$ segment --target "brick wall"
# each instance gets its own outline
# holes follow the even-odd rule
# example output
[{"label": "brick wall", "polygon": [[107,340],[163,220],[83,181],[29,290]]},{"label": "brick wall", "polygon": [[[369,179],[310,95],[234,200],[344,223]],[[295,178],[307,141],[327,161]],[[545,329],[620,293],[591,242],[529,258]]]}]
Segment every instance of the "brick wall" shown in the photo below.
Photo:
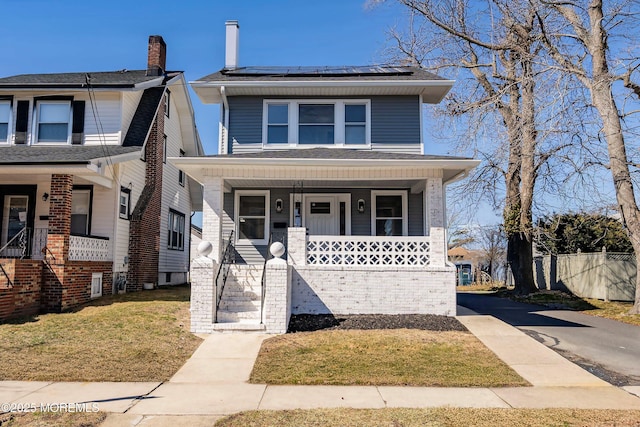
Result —
[{"label": "brick wall", "polygon": [[129,248],[130,264],[127,281],[127,291],[138,291],[142,289],[144,283],[158,283],[158,273],[160,242],[160,233],[166,233],[165,229],[160,231],[160,223],[162,192],[162,181],[164,150],[164,105],[161,104],[146,144],[145,153],[146,158],[145,185],[142,194],[138,200],[131,216],[130,227]]},{"label": "brick wall", "polygon": [[294,266],[292,274],[291,309],[293,314],[432,314],[452,316],[456,314],[455,267],[431,268],[405,267],[310,266]]},{"label": "brick wall", "polygon": [[68,261],[63,265],[45,264],[43,273],[42,302],[41,311],[46,312],[62,312],[83,304],[91,300],[91,289],[92,273],[103,273],[102,288],[102,295],[110,295],[112,291],[112,270],[113,266],[111,262],[77,261]]},{"label": "brick wall", "polygon": [[9,319],[22,317],[37,314],[40,307],[42,262],[31,260],[0,259],[0,263],[8,275],[14,286],[10,287],[6,276],[0,272],[0,321]]}]

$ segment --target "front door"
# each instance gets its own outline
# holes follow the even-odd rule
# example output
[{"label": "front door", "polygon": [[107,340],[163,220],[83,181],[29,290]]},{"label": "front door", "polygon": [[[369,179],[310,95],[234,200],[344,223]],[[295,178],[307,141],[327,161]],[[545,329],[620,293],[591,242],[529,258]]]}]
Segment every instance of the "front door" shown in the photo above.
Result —
[{"label": "front door", "polygon": [[0,246],[4,246],[8,243],[10,243],[6,249],[4,255],[14,257],[19,256],[21,251],[20,244],[24,244],[26,236],[22,239],[16,237],[27,225],[29,198],[25,195],[4,195],[2,228]]},{"label": "front door", "polygon": [[305,223],[310,235],[340,235],[340,218],[337,206],[337,201],[335,196],[306,196],[304,215]]}]

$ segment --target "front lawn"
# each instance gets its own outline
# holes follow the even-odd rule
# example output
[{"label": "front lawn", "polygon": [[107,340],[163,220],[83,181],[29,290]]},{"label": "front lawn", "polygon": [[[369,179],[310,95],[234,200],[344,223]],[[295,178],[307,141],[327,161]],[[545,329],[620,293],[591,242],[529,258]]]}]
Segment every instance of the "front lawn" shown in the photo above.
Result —
[{"label": "front lawn", "polygon": [[393,329],[389,330],[331,330],[288,334],[271,338],[264,341],[250,378],[251,383],[326,385],[398,385],[448,387],[481,387],[526,386],[527,382],[499,359],[470,333],[457,331],[433,331],[409,329]]},{"label": "front lawn", "polygon": [[640,411],[608,410],[546,409],[502,409],[490,408],[482,409],[460,408],[441,408],[419,409],[400,408],[394,409],[346,409],[293,410],[287,411],[251,411],[228,416],[216,422],[215,427],[265,427],[269,426],[290,427],[338,426],[345,427],[391,426],[396,427],[447,426],[455,427],[462,426],[489,427],[502,426],[600,426],[637,427],[640,419]]},{"label": "front lawn", "polygon": [[0,365],[0,380],[67,381],[166,381],[183,365],[202,340],[189,332],[189,299],[190,291],[187,285],[101,298],[72,312],[57,314],[40,315],[17,322],[0,324],[0,360],[6,361]]}]

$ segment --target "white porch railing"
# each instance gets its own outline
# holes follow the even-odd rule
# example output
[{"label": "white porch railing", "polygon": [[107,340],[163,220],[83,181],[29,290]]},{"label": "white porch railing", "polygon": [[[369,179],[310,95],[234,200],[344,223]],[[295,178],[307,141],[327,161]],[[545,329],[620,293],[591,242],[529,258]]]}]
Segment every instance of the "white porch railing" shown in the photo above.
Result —
[{"label": "white porch railing", "polygon": [[70,236],[69,245],[69,260],[76,261],[111,261],[111,246],[110,241],[111,240],[80,236]]},{"label": "white porch railing", "polygon": [[429,266],[431,257],[430,237],[426,236],[409,237],[403,236],[392,237],[364,236],[308,236],[307,245],[307,265],[356,265],[379,266]]}]

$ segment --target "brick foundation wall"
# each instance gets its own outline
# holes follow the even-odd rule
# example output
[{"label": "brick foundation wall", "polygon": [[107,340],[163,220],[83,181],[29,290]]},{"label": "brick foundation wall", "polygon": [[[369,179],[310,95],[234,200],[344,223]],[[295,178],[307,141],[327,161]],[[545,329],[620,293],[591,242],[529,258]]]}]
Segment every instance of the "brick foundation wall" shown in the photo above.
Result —
[{"label": "brick foundation wall", "polygon": [[7,259],[0,259],[0,263],[8,275],[13,285],[11,288],[5,275],[0,272],[0,321],[37,314],[40,308],[41,288],[42,261]]},{"label": "brick foundation wall", "polygon": [[77,261],[68,261],[63,265],[45,265],[43,273],[42,300],[41,311],[46,312],[63,312],[83,304],[91,300],[91,289],[92,273],[103,273],[102,284],[102,296],[110,295],[112,291],[112,270],[113,266],[111,262]]},{"label": "brick foundation wall", "polygon": [[151,283],[158,284],[158,274],[160,243],[160,223],[162,192],[162,182],[164,151],[164,106],[162,102],[146,143],[145,154],[146,158],[145,185],[142,194],[138,200],[131,216],[130,227],[129,247],[130,265],[127,280],[127,291],[141,291],[144,283]]},{"label": "brick foundation wall", "polygon": [[450,267],[436,268],[402,267],[359,268],[355,266],[342,267],[338,266],[294,266],[292,275],[291,308],[293,314],[431,314],[456,316],[455,268]]}]

